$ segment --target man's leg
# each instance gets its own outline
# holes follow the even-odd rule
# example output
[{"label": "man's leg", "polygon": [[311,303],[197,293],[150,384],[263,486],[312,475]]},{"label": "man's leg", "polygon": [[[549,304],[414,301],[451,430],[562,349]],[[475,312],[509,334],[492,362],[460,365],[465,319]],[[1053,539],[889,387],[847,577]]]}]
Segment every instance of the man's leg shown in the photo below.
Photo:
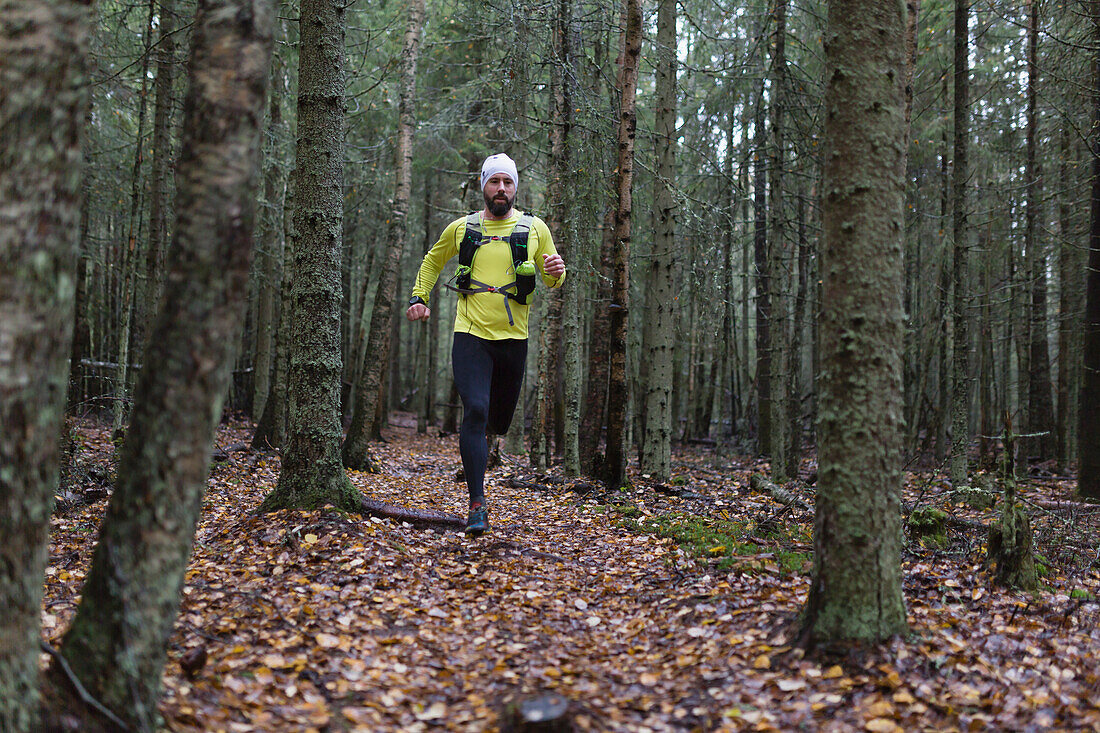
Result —
[{"label": "man's leg", "polygon": [[493,357],[494,355],[488,418],[488,431],[494,435],[503,435],[507,433],[516,408],[523,384],[527,352],[527,341],[523,339],[508,339],[492,342]]},{"label": "man's leg", "polygon": [[477,504],[484,504],[484,477],[487,459],[486,427],[489,415],[493,361],[482,339],[466,333],[455,333],[452,348],[452,364],[455,383],[463,404],[463,416],[459,436],[459,444],[465,478],[468,488],[472,508]]}]

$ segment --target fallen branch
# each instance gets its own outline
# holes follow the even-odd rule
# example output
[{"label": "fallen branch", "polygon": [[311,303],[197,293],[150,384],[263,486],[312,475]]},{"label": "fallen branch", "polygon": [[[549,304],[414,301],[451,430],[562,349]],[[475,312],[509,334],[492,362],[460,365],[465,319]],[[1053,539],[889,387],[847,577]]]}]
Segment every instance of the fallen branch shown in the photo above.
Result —
[{"label": "fallen branch", "polygon": [[772,482],[761,474],[753,474],[750,479],[750,487],[755,491],[766,493],[780,503],[789,506],[794,506],[801,509],[810,510],[810,506],[794,493]]},{"label": "fallen branch", "polygon": [[965,519],[967,518],[958,517],[948,514],[943,522],[956,529],[964,529],[975,530],[984,532],[988,531],[988,526],[980,521]]},{"label": "fallen branch", "polygon": [[449,513],[425,509],[412,509],[362,497],[360,507],[363,514],[408,523],[416,527],[461,530],[465,528],[465,520],[460,516]]},{"label": "fallen branch", "polygon": [[1100,511],[1100,504],[1095,504],[1083,502],[1063,501],[1031,500],[1027,500],[1028,504],[1050,511],[1074,511],[1087,512]]}]

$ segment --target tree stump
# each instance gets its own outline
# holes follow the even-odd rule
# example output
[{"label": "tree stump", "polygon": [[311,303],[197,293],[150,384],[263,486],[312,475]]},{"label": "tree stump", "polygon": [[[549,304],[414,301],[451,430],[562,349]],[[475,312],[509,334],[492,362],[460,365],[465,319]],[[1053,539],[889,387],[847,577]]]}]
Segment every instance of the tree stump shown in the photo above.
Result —
[{"label": "tree stump", "polygon": [[573,706],[569,700],[555,693],[543,693],[513,699],[504,705],[501,715],[501,733],[574,733],[575,729],[573,722]]},{"label": "tree stump", "polygon": [[988,558],[994,566],[994,581],[1000,585],[1030,591],[1036,590],[1038,586],[1038,577],[1032,549],[1032,536],[1028,514],[1018,505],[1009,506],[1006,502],[1001,518],[990,527],[988,543]]},{"label": "tree stump", "polygon": [[909,518],[908,523],[912,538],[934,548],[944,548],[948,543],[945,530],[948,517],[947,513],[933,507],[923,507],[913,511]]},{"label": "tree stump", "polygon": [[1000,585],[1030,591],[1036,590],[1038,586],[1038,577],[1032,549],[1032,536],[1028,513],[1015,502],[1016,487],[1015,470],[1015,443],[1017,436],[1013,434],[1010,415],[1006,410],[1004,418],[1004,452],[1002,466],[1002,477],[1004,484],[1004,501],[1001,518],[990,526],[987,552],[988,564],[994,567],[994,581]]}]

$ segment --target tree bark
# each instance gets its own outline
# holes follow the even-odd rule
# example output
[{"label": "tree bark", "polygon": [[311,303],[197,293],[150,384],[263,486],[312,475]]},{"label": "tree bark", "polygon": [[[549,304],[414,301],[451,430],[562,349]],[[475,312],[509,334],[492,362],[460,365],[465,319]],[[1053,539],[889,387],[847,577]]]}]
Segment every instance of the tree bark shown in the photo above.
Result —
[{"label": "tree bark", "polygon": [[425,10],[424,0],[408,0],[407,21],[402,54],[394,198],[386,244],[387,248],[379,273],[366,351],[366,362],[356,386],[357,393],[351,422],[342,450],[344,465],[352,469],[369,470],[374,466],[369,454],[369,441],[381,439],[382,419],[380,404],[384,399],[385,378],[391,348],[395,290],[397,277],[408,229],[407,217],[411,192],[413,141],[415,126],[415,77]]},{"label": "tree bark", "polygon": [[787,480],[787,460],[789,447],[787,403],[793,397],[788,394],[786,377],[792,367],[793,356],[790,352],[789,298],[786,272],[790,267],[786,226],[784,178],[786,162],[785,123],[786,88],[787,77],[785,48],[787,0],[777,0],[775,8],[775,39],[772,62],[772,85],[770,102],[771,122],[771,144],[769,148],[768,182],[769,188],[768,215],[768,278],[771,292],[769,318],[771,376],[770,381],[770,451],[772,480],[781,483]]},{"label": "tree bark", "polygon": [[[756,367],[758,451],[765,456],[772,453],[772,411],[771,368],[772,350],[770,327],[771,315],[771,289],[768,252],[768,222],[767,193],[768,177],[767,132],[765,122],[764,81],[761,77],[760,87],[753,127],[755,167],[753,184],[754,194],[754,254],[756,305],[755,315],[756,327]],[[758,65],[762,78],[764,66],[762,51],[758,50],[761,55]],[[758,27],[754,37],[761,37],[764,28]]]},{"label": "tree bark", "polygon": [[[258,220],[255,287],[256,292],[255,344],[253,358],[253,384],[252,413],[255,420],[262,419],[271,390],[276,355],[276,345],[279,317],[279,298],[285,258],[285,242],[283,220],[286,190],[286,141],[289,133],[288,124],[283,118],[283,103],[288,87],[285,62],[274,53],[271,71],[271,92],[269,99],[264,155],[262,213]],[[276,34],[282,35],[280,22],[276,27]]]},{"label": "tree bark", "polygon": [[[953,336],[951,314],[951,287],[953,281],[951,263],[952,250],[948,238],[942,237],[942,246],[939,258],[940,262],[938,288],[940,295],[938,302],[939,327],[938,331],[936,405],[932,429],[934,440],[934,458],[941,466],[949,454],[949,419],[951,386],[950,363]],[[942,148],[940,156],[940,221],[946,223],[950,210],[950,193],[948,143],[948,127],[944,124],[942,136]],[[949,93],[946,73],[943,75],[942,94],[946,101]],[[940,231],[941,237],[945,229],[942,225]]]},{"label": "tree bark", "polygon": [[289,389],[290,343],[293,332],[292,292],[293,276],[292,269],[285,264],[293,261],[293,239],[294,186],[292,177],[289,181],[282,209],[283,266],[279,294],[278,318],[275,327],[274,356],[271,381],[264,407],[252,440],[253,447],[261,451],[270,448],[282,449],[286,442],[287,415],[289,410]]},{"label": "tree bark", "polygon": [[675,322],[674,278],[676,265],[676,203],[674,195],[675,179],[677,99],[676,94],[677,58],[676,33],[677,10],[675,0],[659,0],[657,23],[656,144],[657,173],[655,210],[656,224],[653,236],[653,251],[648,261],[645,326],[643,333],[642,361],[647,368],[647,377],[644,383],[644,435],[640,466],[641,472],[662,483],[668,479],[671,471],[672,399],[671,391],[674,347],[673,329]]},{"label": "tree bark", "polygon": [[38,701],[38,665],[43,578],[48,555],[49,520],[58,473],[59,439],[65,403],[69,350],[71,346],[80,212],[82,143],[88,87],[84,74],[91,14],[87,4],[63,0],[0,0],[0,147],[0,424],[5,437],[0,440],[0,667],[0,730],[18,733],[35,730],[34,717]]},{"label": "tree bark", "polygon": [[[1079,403],[1078,455],[1079,461],[1078,494],[1089,499],[1100,499],[1100,142],[1095,128],[1100,128],[1100,45],[1096,45],[1096,56],[1093,60],[1095,74],[1093,91],[1094,129],[1090,142],[1093,175],[1091,199],[1089,248],[1086,282],[1086,303],[1082,329],[1083,353],[1082,384]],[[1094,44],[1100,44],[1100,0],[1091,0],[1090,7],[1094,29]]]},{"label": "tree bark", "polygon": [[719,429],[719,435],[735,436],[740,418],[740,379],[741,365],[748,354],[739,351],[739,338],[748,325],[745,321],[738,327],[736,294],[734,287],[735,250],[737,229],[734,224],[736,220],[739,196],[734,172],[735,140],[735,130],[736,118],[731,114],[726,132],[726,150],[724,164],[728,224],[724,239],[722,292],[724,303],[720,333],[726,369],[722,383],[729,392],[728,400],[719,399],[723,407],[719,412],[720,422],[728,415],[729,432]]},{"label": "tree bark", "polygon": [[[1074,297],[1080,282],[1080,272],[1076,269],[1074,239],[1076,235],[1072,213],[1072,206],[1068,193],[1059,196],[1058,211],[1060,242],[1058,250],[1059,283],[1058,354],[1056,452],[1058,468],[1062,470],[1069,466],[1073,455],[1071,435],[1072,417],[1074,406],[1070,399],[1072,379],[1077,358],[1075,346]],[[1059,180],[1070,182],[1070,131],[1068,122],[1064,122],[1060,129]]]},{"label": "tree bark", "polygon": [[[69,360],[70,365],[67,404],[67,410],[74,410],[78,404],[88,398],[90,381],[81,365],[81,360],[91,356],[92,335],[89,308],[90,295],[89,286],[93,249],[90,241],[91,217],[89,197],[93,176],[88,161],[88,145],[84,145],[81,161],[81,182],[79,211],[77,267],[76,272],[73,336]],[[89,99],[82,124],[82,135],[86,135],[92,124],[92,105]],[[88,62],[87,78],[91,77],[94,66]]]},{"label": "tree bark", "polygon": [[153,316],[162,294],[167,244],[169,240],[168,220],[170,212],[169,206],[173,185],[173,112],[175,97],[175,37],[177,22],[175,0],[160,0],[158,19],[159,34],[156,49],[156,72],[152,151],[149,238],[146,250],[144,291],[137,301],[142,316],[136,320],[142,335],[136,342],[144,349],[144,335],[151,329]]},{"label": "tree bark", "polygon": [[[211,445],[229,380],[247,292],[260,128],[271,48],[273,11],[265,2],[254,4],[237,0],[205,0],[198,5],[190,66],[192,83],[185,107],[185,138],[180,156],[176,240],[170,252],[165,298],[159,311],[137,387],[132,426],[121,452],[118,477],[74,621],[64,639],[62,654],[87,690],[134,730],[154,731],[166,645],[176,618],[181,587],[207,477]],[[51,679],[63,679],[56,667]]]},{"label": "tree bark", "polygon": [[[417,403],[418,424],[417,428],[418,434],[425,434],[429,425],[433,424],[435,420],[437,376],[436,369],[437,343],[439,315],[434,318],[430,318],[424,327],[417,329],[418,346],[417,351],[420,356],[416,363],[417,377],[416,383],[423,391]],[[432,196],[434,179],[425,180],[423,206],[423,248],[426,253],[432,247]]]},{"label": "tree bark", "polygon": [[609,318],[609,376],[607,410],[607,445],[604,468],[604,483],[611,488],[618,488],[626,484],[628,383],[627,364],[627,338],[629,307],[629,264],[631,240],[633,171],[636,130],[636,99],[639,61],[642,39],[642,15],[641,0],[623,0],[626,18],[619,82],[621,96],[617,145],[617,201],[614,220],[612,291]]},{"label": "tree bark", "polygon": [[814,571],[804,617],[804,640],[808,643],[843,641],[877,641],[906,630],[906,617],[901,581],[900,447],[903,417],[901,351],[903,345],[904,123],[904,5],[890,0],[830,0],[826,38],[825,141],[823,199],[824,234],[819,437],[820,468],[814,532]]},{"label": "tree bark", "polygon": [[286,508],[314,508],[328,503],[352,512],[360,505],[360,494],[351,485],[341,463],[340,383],[342,363],[340,348],[340,261],[342,241],[344,136],[346,110],[344,73],[346,5],[338,0],[303,0],[301,7],[298,106],[298,135],[291,270],[291,309],[293,319],[289,352],[289,401],[287,437],[278,484],[261,505],[261,512]]},{"label": "tree bark", "polygon": [[[907,325],[904,361],[904,381],[907,434],[906,445],[916,445],[919,432],[918,418],[922,387],[918,366],[921,350],[921,330],[917,325],[923,314],[921,306],[921,282],[918,275],[921,266],[923,239],[919,234],[915,237],[907,237],[905,272]],[[907,0],[905,40],[906,50],[905,79],[906,176],[907,184],[911,177],[908,152],[912,138],[911,123],[914,92],[913,83],[919,52],[918,35],[920,0]],[[915,188],[920,189],[920,182]]]},{"label": "tree bark", "polygon": [[1039,121],[1037,107],[1039,12],[1040,0],[1029,0],[1027,65],[1028,71],[1027,98],[1027,161],[1026,165],[1027,201],[1025,237],[1029,263],[1029,277],[1031,289],[1030,322],[1029,417],[1027,433],[1044,433],[1031,441],[1025,440],[1024,445],[1031,443],[1031,455],[1043,460],[1054,457],[1054,424],[1051,371],[1047,329],[1047,288],[1046,279],[1047,259],[1039,228],[1041,216],[1043,185],[1041,167],[1037,150],[1037,138]]},{"label": "tree bark", "polygon": [[112,426],[115,433],[121,430],[127,420],[133,377],[130,372],[131,342],[135,340],[132,332],[135,319],[141,314],[135,314],[138,285],[138,262],[141,251],[140,242],[140,230],[142,225],[141,196],[142,167],[144,160],[144,141],[148,102],[148,71],[151,55],[151,40],[155,11],[155,0],[150,0],[147,21],[143,39],[143,51],[141,67],[141,87],[138,100],[138,117],[134,155],[131,178],[130,212],[120,274],[122,291],[121,296],[118,344],[116,356],[115,389]]},{"label": "tree bark", "polygon": [[969,351],[969,238],[967,187],[969,183],[968,145],[969,141],[969,63],[968,59],[969,39],[969,0],[955,0],[954,75],[954,166],[952,184],[953,293],[952,308],[953,340],[951,412],[952,445],[949,470],[952,484],[957,487],[966,484],[968,473],[970,384]]},{"label": "tree bark", "polygon": [[794,308],[790,352],[790,365],[787,376],[788,386],[787,412],[785,420],[790,438],[787,454],[786,476],[797,479],[801,459],[803,430],[802,417],[802,346],[807,309],[810,251],[811,246],[806,233],[806,196],[799,191],[797,206],[798,258],[797,289],[793,304]]},{"label": "tree bark", "polygon": [[599,473],[602,462],[599,447],[606,421],[609,365],[609,324],[611,308],[611,293],[610,284],[613,268],[614,211],[609,208],[603,226],[599,259],[599,273],[596,279],[595,292],[596,313],[589,334],[589,353],[585,404],[580,429],[579,442],[582,470],[595,477]]},{"label": "tree bark", "polygon": [[[549,226],[558,251],[571,262],[580,263],[575,210],[577,204],[574,189],[570,181],[574,167],[573,122],[577,69],[572,35],[574,28],[572,0],[559,0],[553,29],[555,61],[552,71],[553,103],[553,118],[551,122],[551,175],[548,187],[548,198],[551,209]],[[560,360],[563,374],[563,391],[564,424],[562,449],[564,473],[573,478],[581,474],[580,446],[579,441],[581,370],[581,342],[584,312],[578,297],[584,286],[583,279],[571,277],[560,294],[552,289],[546,295],[561,301],[559,320],[563,348]],[[556,351],[551,342],[545,348]],[[544,348],[540,345],[540,360]],[[543,382],[540,369],[540,387]]]}]

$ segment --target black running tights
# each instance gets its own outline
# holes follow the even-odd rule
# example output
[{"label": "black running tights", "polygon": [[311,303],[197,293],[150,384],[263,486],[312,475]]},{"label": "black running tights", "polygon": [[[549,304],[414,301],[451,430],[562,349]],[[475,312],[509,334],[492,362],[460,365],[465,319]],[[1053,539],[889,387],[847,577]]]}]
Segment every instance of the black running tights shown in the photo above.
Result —
[{"label": "black running tights", "polygon": [[488,455],[487,434],[501,435],[507,432],[517,403],[523,382],[528,342],[524,339],[487,340],[467,333],[455,333],[452,350],[452,363],[455,383],[463,404],[463,418],[460,430],[460,451],[471,503],[484,501],[484,478]]}]

